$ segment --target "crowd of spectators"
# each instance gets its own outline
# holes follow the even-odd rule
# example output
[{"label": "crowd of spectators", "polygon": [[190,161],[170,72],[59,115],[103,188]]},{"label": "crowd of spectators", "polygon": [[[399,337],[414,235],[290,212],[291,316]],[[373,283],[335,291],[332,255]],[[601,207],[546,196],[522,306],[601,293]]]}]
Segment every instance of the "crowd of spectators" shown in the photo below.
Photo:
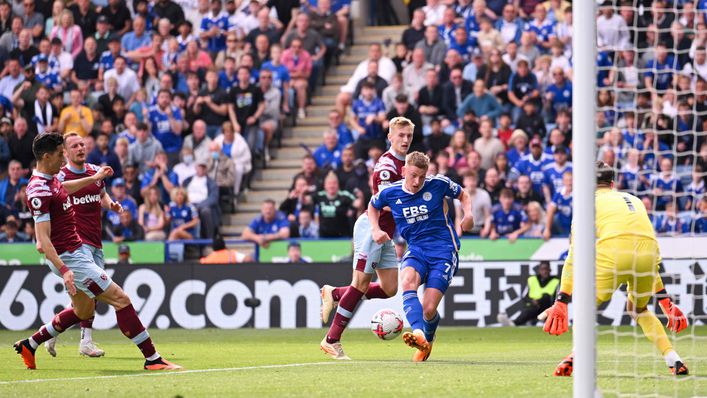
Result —
[{"label": "crowd of spectators", "polygon": [[[371,44],[367,58],[361,61],[336,98],[322,146],[304,158],[302,172],[296,176],[288,198],[279,209],[289,221],[291,236],[351,236],[351,218],[345,234],[325,232],[322,207],[316,204],[325,191],[333,199],[333,190],[325,190],[324,175],[336,174],[340,190],[349,191],[357,201],[339,201],[337,214],[361,214],[370,196],[370,188],[362,183],[385,148],[386,119],[404,115],[416,124],[411,150],[425,151],[434,161],[434,170],[463,185],[472,197],[476,226],[470,234],[492,239],[504,237],[512,241],[521,237],[549,238],[569,234],[572,217],[572,37],[572,3],[567,1],[426,0],[409,2],[410,25],[392,45]],[[602,2],[596,17],[598,34],[596,117],[597,157],[617,169],[617,188],[639,195],[645,203],[656,230],[661,235],[707,233],[707,200],[704,196],[707,160],[707,6],[687,2],[618,0]]]},{"label": "crowd of spectators", "polygon": [[112,166],[115,175],[107,181],[108,192],[127,209],[121,214],[106,212],[104,222],[104,238],[117,243],[138,240],[179,240],[215,237],[224,211],[233,211],[238,195],[247,189],[254,167],[266,167],[270,157],[268,147],[288,115],[304,119],[308,100],[320,77],[345,47],[348,30],[350,1],[324,0],[308,2],[293,0],[20,0],[0,0],[0,233],[0,240],[12,242],[33,239],[31,216],[24,203],[26,184],[34,163],[31,147],[34,137],[49,131],[78,133],[86,143],[88,163]]}]

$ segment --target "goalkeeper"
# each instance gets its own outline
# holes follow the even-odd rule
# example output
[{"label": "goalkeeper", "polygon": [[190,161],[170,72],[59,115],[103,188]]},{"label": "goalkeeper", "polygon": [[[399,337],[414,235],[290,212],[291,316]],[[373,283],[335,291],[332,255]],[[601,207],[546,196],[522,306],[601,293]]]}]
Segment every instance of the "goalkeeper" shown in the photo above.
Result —
[{"label": "goalkeeper", "polygon": [[[627,309],[650,341],[654,343],[663,356],[673,375],[688,375],[688,369],[674,350],[662,325],[654,313],[647,309],[647,305],[654,293],[658,296],[660,306],[668,318],[667,329],[677,333],[688,326],[687,319],[678,307],[674,305],[666,293],[658,271],[661,258],[654,230],[641,200],[629,193],[614,191],[614,170],[600,160],[597,164],[597,190],[595,196],[596,222],[596,289],[597,305],[609,300],[616,289],[623,284],[627,284],[628,298]],[[573,290],[573,250],[572,243],[562,273],[560,291],[554,305],[538,317],[546,320],[544,330],[553,335],[560,335],[568,331],[567,306]],[[557,367],[554,374],[558,376],[571,376],[574,354],[569,354]]]}]

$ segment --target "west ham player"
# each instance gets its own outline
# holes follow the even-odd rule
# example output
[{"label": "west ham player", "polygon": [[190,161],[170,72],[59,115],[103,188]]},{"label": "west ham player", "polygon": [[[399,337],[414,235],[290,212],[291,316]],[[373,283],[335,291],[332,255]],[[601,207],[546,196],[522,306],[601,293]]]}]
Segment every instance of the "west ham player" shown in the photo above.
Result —
[{"label": "west ham player", "polygon": [[[381,244],[390,240],[390,234],[382,229],[379,220],[383,208],[389,208],[394,218],[397,230],[408,243],[408,249],[404,255],[400,266],[403,289],[404,312],[413,332],[403,333],[403,340],[409,346],[416,349],[412,359],[416,362],[427,360],[431,352],[436,330],[440,320],[437,308],[458,268],[458,252],[460,243],[452,222],[449,218],[445,197],[455,198],[461,201],[464,214],[461,225],[463,231],[470,231],[473,227],[473,220],[471,210],[471,197],[458,185],[442,175],[426,177],[430,159],[421,152],[413,152],[407,155],[403,173],[404,179],[385,188],[372,198],[368,208],[372,237],[377,243]],[[421,283],[426,285],[421,303],[416,294]]]},{"label": "west ham player", "polygon": [[[327,322],[332,309],[338,304],[338,309],[327,334],[320,344],[321,349],[334,359],[350,359],[344,352],[340,342],[341,336],[359,302],[364,296],[369,299],[393,297],[397,292],[398,285],[397,256],[392,242],[377,244],[372,240],[367,214],[362,214],[355,223],[353,241],[354,246],[353,273],[351,285],[342,287],[323,286],[321,290],[322,304],[321,313],[323,322]],[[404,160],[412,140],[414,125],[409,119],[402,117],[390,119],[388,137],[392,147],[381,156],[375,166],[372,177],[373,193],[377,193],[384,187],[402,178],[401,172]],[[388,212],[383,212],[381,216],[381,227],[392,236],[395,228],[392,215]],[[379,283],[370,283],[375,272],[378,277]]]},{"label": "west ham player", "polygon": [[[69,196],[72,202],[77,221],[81,227],[77,231],[83,243],[83,247],[92,254],[95,263],[101,268],[105,268],[104,256],[102,249],[102,209],[111,210],[118,213],[122,212],[122,206],[117,202],[112,201],[105,188],[105,181],[102,180],[94,184],[90,184]],[[97,173],[100,167],[85,162],[86,158],[86,148],[83,138],[76,133],[70,133],[64,136],[64,149],[68,163],[62,168],[57,177],[60,182],[71,181],[91,176]],[[81,321],[81,338],[79,346],[79,354],[91,357],[99,357],[104,355],[104,351],[97,347],[92,340],[92,325],[94,317]],[[55,344],[57,338],[53,338],[44,343],[49,355],[56,356]]]},{"label": "west ham player", "polygon": [[93,184],[112,174],[111,167],[103,167],[95,174],[86,178],[60,183],[56,176],[64,163],[63,138],[60,134],[47,133],[36,137],[33,143],[33,152],[38,164],[27,187],[27,201],[36,224],[35,230],[38,243],[51,265],[50,269],[62,278],[72,302],[72,306],[62,311],[30,337],[15,343],[14,348],[29,369],[36,369],[35,350],[39,345],[76,324],[93,316],[95,308],[94,298],[114,307],[118,325],[123,334],[137,345],[145,357],[144,370],[178,369],[182,368],[165,360],[158,353],[125,292],[95,263],[90,252],[84,247],[77,231],[77,221],[70,196],[88,185]]}]

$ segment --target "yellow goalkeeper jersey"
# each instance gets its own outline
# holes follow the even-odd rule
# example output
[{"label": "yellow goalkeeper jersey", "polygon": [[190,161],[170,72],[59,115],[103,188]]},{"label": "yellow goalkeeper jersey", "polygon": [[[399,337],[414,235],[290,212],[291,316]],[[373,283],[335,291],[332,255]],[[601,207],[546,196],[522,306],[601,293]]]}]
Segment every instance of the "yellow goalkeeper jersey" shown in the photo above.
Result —
[{"label": "yellow goalkeeper jersey", "polygon": [[629,237],[656,240],[655,232],[651,223],[644,205],[640,199],[626,192],[620,192],[607,188],[599,188],[595,194],[595,210],[597,246],[606,240],[619,237]]}]

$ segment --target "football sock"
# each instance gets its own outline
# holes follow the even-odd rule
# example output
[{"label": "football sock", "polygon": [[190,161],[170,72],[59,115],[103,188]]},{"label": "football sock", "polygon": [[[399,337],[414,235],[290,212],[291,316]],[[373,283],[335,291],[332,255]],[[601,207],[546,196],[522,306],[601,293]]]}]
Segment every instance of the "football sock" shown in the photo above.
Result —
[{"label": "football sock", "polygon": [[380,283],[378,283],[372,282],[374,283],[370,283],[369,287],[366,293],[365,294],[365,299],[382,299],[389,298],[388,294],[382,289]]},{"label": "football sock", "polygon": [[678,354],[673,350],[669,350],[664,356],[664,359],[668,367],[673,367],[677,361],[683,362],[682,361],[682,360]]},{"label": "football sock", "polygon": [[360,291],[352,286],[349,286],[341,298],[336,313],[326,337],[326,341],[331,344],[339,341],[344,330],[350,319],[353,315],[353,312],[363,296],[363,292]]},{"label": "football sock", "polygon": [[440,317],[438,312],[436,312],[434,317],[430,320],[425,319],[423,318],[423,330],[425,337],[428,342],[432,342],[434,338],[436,330],[438,326],[440,321]]},{"label": "football sock", "polygon": [[416,290],[411,290],[403,292],[403,306],[408,323],[411,325],[412,330],[423,330],[423,313],[422,306],[418,298]]},{"label": "football sock", "polygon": [[88,342],[92,341],[92,325],[95,318],[93,315],[92,317],[86,320],[80,322],[81,330],[81,341],[84,342]]},{"label": "football sock", "polygon": [[342,287],[335,287],[332,291],[332,296],[333,300],[337,302],[341,300],[341,298],[344,294],[345,293],[349,286],[344,286]]},{"label": "football sock", "polygon": [[122,333],[136,344],[146,359],[152,358],[156,355],[159,357],[148,333],[141,322],[132,304],[131,304],[126,307],[115,311],[118,325]]},{"label": "football sock", "polygon": [[68,329],[81,321],[74,311],[73,308],[69,307],[56,314],[52,320],[43,326],[29,338],[30,345],[34,348]]},{"label": "football sock", "polygon": [[672,346],[662,325],[654,313],[650,311],[645,311],[638,314],[636,318],[636,321],[640,326],[643,332],[646,336],[658,349],[664,357],[669,351],[672,351]]}]

